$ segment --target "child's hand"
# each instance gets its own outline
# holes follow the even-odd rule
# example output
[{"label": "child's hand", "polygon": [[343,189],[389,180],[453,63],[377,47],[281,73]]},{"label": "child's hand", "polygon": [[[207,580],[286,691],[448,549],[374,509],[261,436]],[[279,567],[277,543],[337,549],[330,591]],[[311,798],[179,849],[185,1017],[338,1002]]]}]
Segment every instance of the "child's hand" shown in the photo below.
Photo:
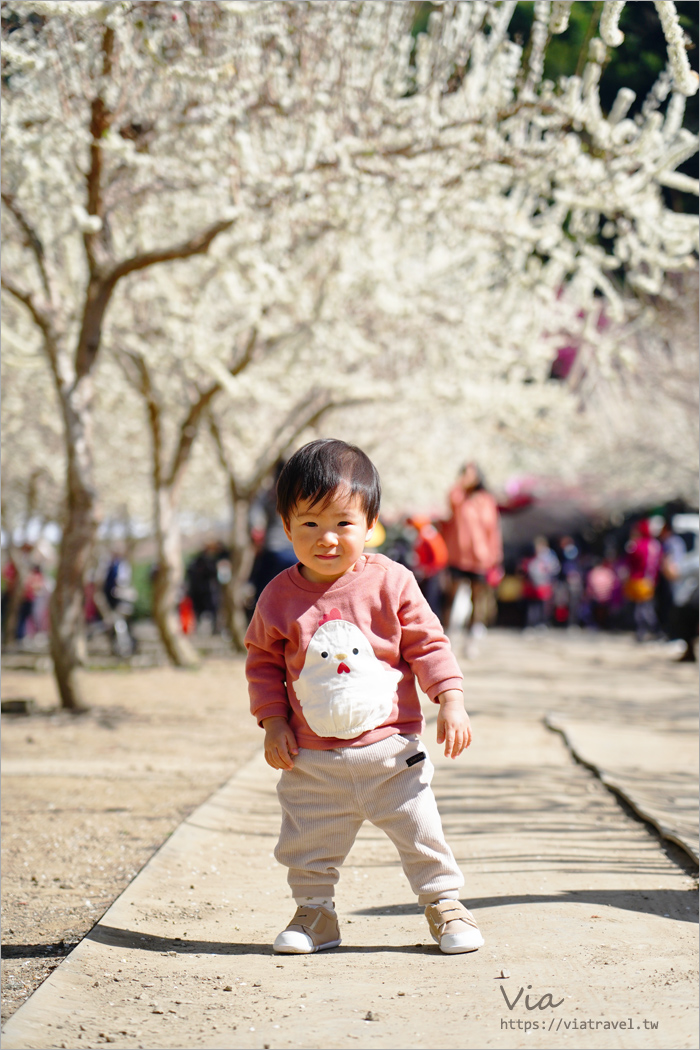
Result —
[{"label": "child's hand", "polygon": [[293,757],[298,754],[298,748],[295,736],[286,719],[281,716],[273,716],[263,720],[262,724],[265,731],[264,753],[266,761],[272,768],[292,770],[293,766]]},{"label": "child's hand", "polygon": [[448,690],[443,693],[439,694],[440,710],[437,723],[437,744],[445,744],[444,753],[446,757],[456,758],[468,747],[472,739],[469,717],[464,707],[463,693],[459,690]]}]

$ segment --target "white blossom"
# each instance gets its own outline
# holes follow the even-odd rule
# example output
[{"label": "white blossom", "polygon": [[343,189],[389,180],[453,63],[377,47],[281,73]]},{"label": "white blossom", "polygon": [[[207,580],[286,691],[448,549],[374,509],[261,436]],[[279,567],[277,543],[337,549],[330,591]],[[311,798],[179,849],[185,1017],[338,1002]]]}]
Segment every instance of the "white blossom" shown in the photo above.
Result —
[{"label": "white blossom", "polygon": [[568,27],[572,2],[572,0],[554,0],[552,7],[552,13],[550,29],[553,34],[560,34],[565,32]]},{"label": "white blossom", "polygon": [[609,0],[609,2],[604,3],[600,20],[600,31],[601,37],[605,44],[611,47],[618,47],[624,41],[624,35],[619,28],[619,19],[622,11],[625,6],[625,0]]},{"label": "white blossom", "polygon": [[667,41],[670,65],[672,70],[675,90],[686,96],[693,96],[698,91],[698,74],[691,70],[685,47],[684,34],[679,22],[674,0],[655,0],[655,6]]}]

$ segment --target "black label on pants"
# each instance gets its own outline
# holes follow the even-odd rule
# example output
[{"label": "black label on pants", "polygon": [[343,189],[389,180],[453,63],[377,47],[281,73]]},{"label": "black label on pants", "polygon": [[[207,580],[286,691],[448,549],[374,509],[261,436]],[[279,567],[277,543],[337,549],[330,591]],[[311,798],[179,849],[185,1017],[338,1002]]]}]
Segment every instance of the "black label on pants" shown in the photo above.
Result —
[{"label": "black label on pants", "polygon": [[411,766],[425,759],[427,755],[423,752],[419,752],[406,760],[407,766]]}]

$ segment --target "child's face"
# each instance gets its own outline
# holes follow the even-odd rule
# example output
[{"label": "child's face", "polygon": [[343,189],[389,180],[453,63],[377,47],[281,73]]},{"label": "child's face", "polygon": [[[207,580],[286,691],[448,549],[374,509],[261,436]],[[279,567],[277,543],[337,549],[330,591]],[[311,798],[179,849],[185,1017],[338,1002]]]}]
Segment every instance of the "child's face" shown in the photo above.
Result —
[{"label": "child's face", "polygon": [[288,523],[284,523],[285,533],[292,543],[295,554],[302,566],[302,575],[312,582],[333,582],[351,570],[363,552],[366,541],[375,523],[368,524],[358,496],[350,494],[348,490],[338,489],[325,507],[320,503],[311,508],[307,499],[295,507]]}]

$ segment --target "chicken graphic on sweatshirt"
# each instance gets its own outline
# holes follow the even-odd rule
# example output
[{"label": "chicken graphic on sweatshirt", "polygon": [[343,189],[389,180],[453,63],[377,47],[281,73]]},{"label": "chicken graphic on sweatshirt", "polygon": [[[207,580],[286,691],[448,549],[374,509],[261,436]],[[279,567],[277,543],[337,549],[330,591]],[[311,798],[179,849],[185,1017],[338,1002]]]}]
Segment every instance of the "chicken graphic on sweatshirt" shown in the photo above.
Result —
[{"label": "chicken graphic on sweatshirt", "polygon": [[378,660],[368,640],[355,625],[341,618],[338,610],[332,609],[330,613],[322,618],[308,645],[303,668],[293,687],[308,725],[318,736],[351,739],[382,724],[391,714],[397,686],[403,674]]}]

